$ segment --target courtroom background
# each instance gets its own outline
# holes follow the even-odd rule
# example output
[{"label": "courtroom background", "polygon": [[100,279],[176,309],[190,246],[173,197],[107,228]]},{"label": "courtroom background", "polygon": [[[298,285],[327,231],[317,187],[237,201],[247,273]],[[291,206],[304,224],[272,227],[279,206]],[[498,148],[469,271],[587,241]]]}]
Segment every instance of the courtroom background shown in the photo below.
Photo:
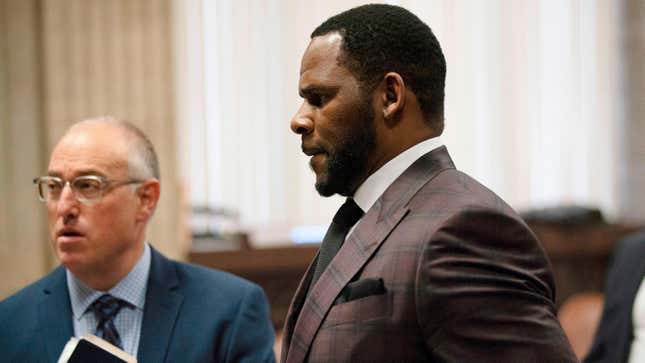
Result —
[{"label": "courtroom background", "polygon": [[[295,283],[315,247],[297,249],[292,240],[308,240],[323,231],[341,199],[318,197],[313,187],[314,178],[299,147],[300,139],[289,131],[289,121],[300,102],[297,92],[299,62],[312,30],[327,17],[364,1],[241,0],[0,0],[0,277],[0,299],[40,277],[56,265],[48,243],[44,206],[37,200],[31,178],[46,173],[49,153],[68,125],[90,116],[111,115],[131,120],[147,132],[159,152],[162,174],[162,200],[149,228],[150,243],[171,257],[197,261],[254,277],[281,266]],[[545,242],[561,276],[578,273],[568,256],[598,247],[604,262],[616,237],[645,224],[645,114],[645,2],[641,0],[513,0],[390,1],[408,8],[430,25],[440,41],[447,59],[446,128],[443,138],[459,168],[475,176],[522,212],[579,205],[602,213],[580,232],[547,228],[537,232]],[[196,246],[195,240],[202,237],[243,236],[232,241]],[[593,267],[592,277],[599,289],[604,271]],[[209,248],[233,250],[208,256]],[[564,285],[565,295],[578,289]],[[285,305],[272,297],[274,307]],[[540,228],[540,214],[532,225]]]}]

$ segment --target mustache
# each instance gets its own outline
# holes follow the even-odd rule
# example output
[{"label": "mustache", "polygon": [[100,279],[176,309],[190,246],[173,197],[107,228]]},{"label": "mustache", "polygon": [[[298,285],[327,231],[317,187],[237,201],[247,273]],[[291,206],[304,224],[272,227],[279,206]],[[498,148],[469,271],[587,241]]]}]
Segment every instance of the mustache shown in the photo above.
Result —
[{"label": "mustache", "polygon": [[313,155],[326,152],[327,151],[318,146],[310,146],[303,144],[302,143],[301,148],[302,152],[308,156],[313,156]]}]

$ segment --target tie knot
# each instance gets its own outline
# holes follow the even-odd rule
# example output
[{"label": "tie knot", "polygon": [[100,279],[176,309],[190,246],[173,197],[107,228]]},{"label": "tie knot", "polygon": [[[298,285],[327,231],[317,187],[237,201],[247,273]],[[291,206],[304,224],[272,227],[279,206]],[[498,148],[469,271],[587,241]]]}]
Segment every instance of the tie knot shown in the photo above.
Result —
[{"label": "tie knot", "polygon": [[107,294],[103,294],[93,302],[91,306],[93,310],[97,316],[100,320],[110,320],[114,318],[122,307],[128,303],[111,295]]},{"label": "tie knot", "polygon": [[333,218],[333,222],[337,224],[342,226],[349,227],[353,226],[364,214],[362,210],[356,203],[352,198],[347,198],[345,202],[336,213]]}]

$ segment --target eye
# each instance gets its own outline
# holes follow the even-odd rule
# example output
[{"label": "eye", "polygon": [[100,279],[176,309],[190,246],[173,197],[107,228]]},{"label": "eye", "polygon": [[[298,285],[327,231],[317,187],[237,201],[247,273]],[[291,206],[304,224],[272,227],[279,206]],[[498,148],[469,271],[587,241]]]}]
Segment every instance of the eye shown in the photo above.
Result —
[{"label": "eye", "polygon": [[88,194],[95,193],[101,190],[102,183],[99,180],[87,178],[79,178],[74,181],[74,188],[79,192],[84,194]]},{"label": "eye", "polygon": [[323,107],[331,100],[332,96],[324,93],[312,93],[306,97],[307,101],[310,105],[319,108]]},{"label": "eye", "polygon": [[47,180],[45,184],[46,189],[50,192],[58,192],[62,189],[62,185],[59,181],[55,180]]},{"label": "eye", "polygon": [[315,107],[321,107],[323,104],[323,99],[320,95],[316,94],[312,94],[307,97],[307,102],[311,105]]}]

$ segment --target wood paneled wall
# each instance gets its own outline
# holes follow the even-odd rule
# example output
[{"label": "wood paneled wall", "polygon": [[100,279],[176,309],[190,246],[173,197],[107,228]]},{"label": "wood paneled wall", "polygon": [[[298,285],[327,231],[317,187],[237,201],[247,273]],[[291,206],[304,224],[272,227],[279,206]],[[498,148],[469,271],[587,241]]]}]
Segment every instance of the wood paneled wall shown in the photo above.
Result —
[{"label": "wood paneled wall", "polygon": [[[186,251],[187,241],[183,240],[180,226],[181,208],[179,183],[177,169],[173,83],[172,40],[169,0],[63,0],[51,1],[21,0],[0,0],[0,24],[2,28],[0,42],[0,111],[2,115],[0,155],[0,185],[3,202],[0,208],[0,271],[5,276],[0,284],[0,297],[44,274],[54,263],[47,241],[46,224],[43,207],[36,199],[30,179],[45,172],[51,150],[69,126],[85,118],[104,115],[110,115],[126,119],[140,126],[150,137],[159,154],[162,178],[162,194],[160,204],[148,230],[148,240],[156,247],[171,257],[182,258]],[[12,286],[4,286],[5,281]]]}]

